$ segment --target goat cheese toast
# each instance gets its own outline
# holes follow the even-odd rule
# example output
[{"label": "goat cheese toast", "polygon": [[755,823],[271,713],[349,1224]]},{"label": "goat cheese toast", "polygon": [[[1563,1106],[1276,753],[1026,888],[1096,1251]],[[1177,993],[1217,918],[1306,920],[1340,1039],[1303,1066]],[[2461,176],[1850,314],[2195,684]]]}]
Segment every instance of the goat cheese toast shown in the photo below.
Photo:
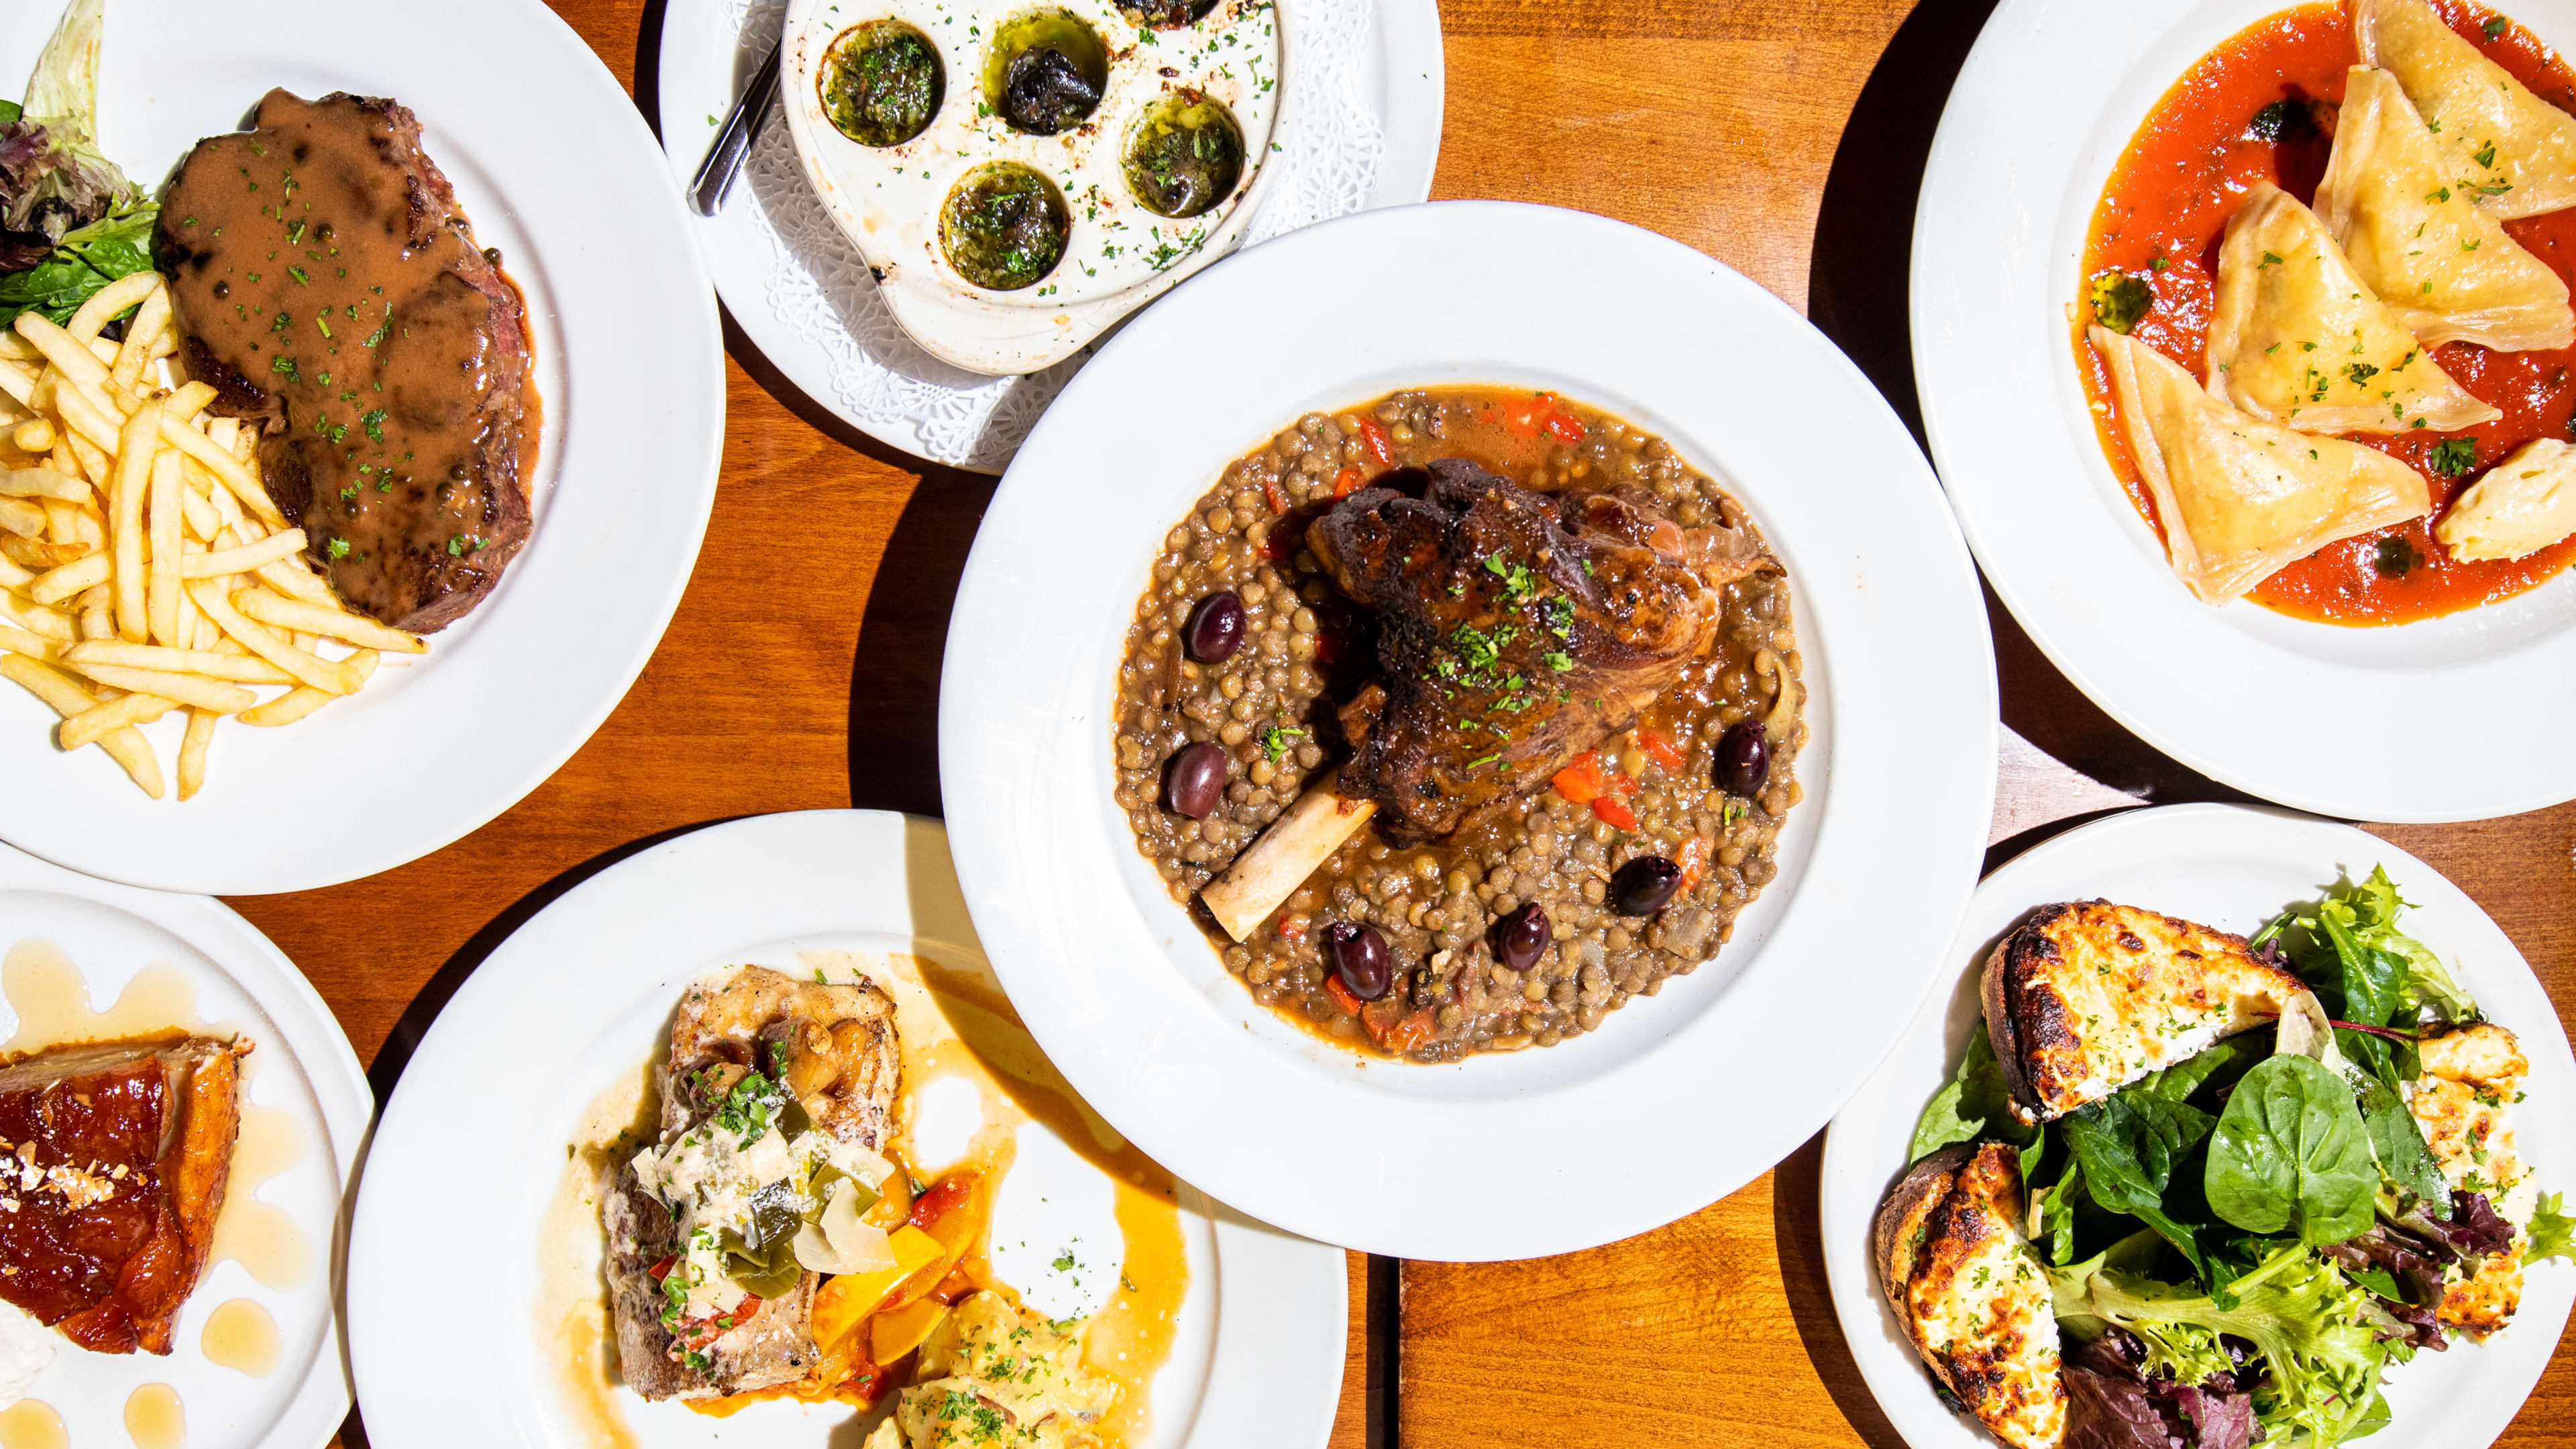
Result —
[{"label": "goat cheese toast", "polygon": [[2395,929],[2403,903],[2383,871],[2279,915],[2250,938],[2107,901],[2040,906],[1981,963],[1985,1020],[1916,1125],[1910,1166],[1881,1202],[1871,1244],[1884,1296],[1944,1395],[2013,1449],[2241,1449],[2258,1442],[2327,1449],[2386,1424],[2385,1376],[2418,1353],[2502,1331],[2518,1306],[2528,1263],[2570,1255],[2576,1221],[2539,1188],[2506,1119],[2531,1068],[2512,1032],[2486,1019],[2430,948]]},{"label": "goat cheese toast", "polygon": [[2270,1021],[2306,986],[2296,976],[2255,956],[2245,938],[2135,908],[2099,901],[2045,905],[1999,943],[1983,969],[1982,995],[1996,1056],[2023,1120],[2052,1120],[2164,1067],[2196,1055],[2213,1042]]},{"label": "goat cheese toast", "polygon": [[2059,1341],[2047,1273],[2021,1229],[2023,1198],[2019,1153],[2007,1142],[1947,1147],[1918,1161],[1884,1200],[1875,1223],[1873,1253],[1883,1290],[1935,1377],[2003,1441],[2020,1449],[2043,1449],[2061,1442],[2066,1426],[2066,1394],[2059,1378]]},{"label": "goat cheese toast", "polygon": [[894,1001],[874,985],[804,981],[764,967],[749,966],[699,979],[685,993],[672,1028],[670,1055],[658,1071],[661,1140],[626,1163],[602,1207],[610,1242],[607,1268],[622,1376],[645,1399],[718,1397],[798,1382],[818,1361],[811,1311],[819,1275],[878,1271],[897,1263],[883,1230],[860,1221],[893,1169],[884,1157],[900,1073]]}]

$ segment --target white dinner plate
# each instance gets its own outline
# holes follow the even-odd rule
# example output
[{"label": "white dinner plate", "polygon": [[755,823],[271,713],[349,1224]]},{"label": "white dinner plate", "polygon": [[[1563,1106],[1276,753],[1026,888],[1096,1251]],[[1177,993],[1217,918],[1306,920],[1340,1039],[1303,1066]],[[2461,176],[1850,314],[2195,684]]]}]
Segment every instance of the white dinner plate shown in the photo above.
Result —
[{"label": "white dinner plate", "polygon": [[[71,1446],[127,1444],[127,1404],[139,1389],[156,1384],[174,1391],[194,1449],[319,1449],[336,1435],[352,1403],[335,1292],[344,1198],[363,1149],[374,1100],[360,1065],[329,1009],[284,955],[241,917],[215,900],[143,890],[87,878],[0,844],[0,1051],[38,1045],[13,1039],[29,1027],[50,1040],[118,1037],[178,1026],[251,1041],[239,1098],[245,1110],[212,1261],[178,1315],[170,1356],[94,1354],[51,1334],[53,1358],[27,1395],[59,1415]],[[219,1331],[215,1359],[206,1352],[208,1324],[221,1310],[227,1318],[266,1316],[274,1330],[274,1367],[255,1376],[224,1365],[229,1338]],[[71,1029],[44,1032],[46,1020]]]},{"label": "white dinner plate", "polygon": [[[1941,966],[1940,987],[1924,1004],[1894,1052],[1833,1121],[1821,1166],[1819,1207],[1832,1300],[1851,1349],[1876,1400],[1913,1449],[1990,1449],[1994,1442],[1972,1419],[1942,1406],[1927,1372],[1880,1293],[1868,1246],[1877,1205],[1908,1165],[1911,1137],[1923,1107],[1951,1076],[1971,1030],[1981,1021],[1978,975],[1995,942],[2038,905],[2100,897],[2245,935],[2290,906],[2316,899],[2343,877],[2362,879],[2382,865],[2410,908],[2398,926],[2439,955],[2487,1015],[2517,1034],[2532,1071],[2513,1124],[2518,1146],[2547,1191],[2576,1188],[2576,1062],[2545,990],[2506,936],[2474,901],[2420,859],[2355,828],[2268,809],[2200,803],[2123,813],[2054,837],[1986,878]],[[2504,1429],[2540,1380],[2576,1299],[2576,1268],[2554,1262],[2527,1267],[2523,1304],[2509,1329],[2480,1346],[2464,1340],[2391,1369],[2384,1386],[2393,1422],[2366,1441],[2376,1449],[2482,1449]]]},{"label": "white dinner plate", "polygon": [[[783,116],[773,113],[718,217],[690,219],[728,313],[769,362],[816,403],[870,436],[920,458],[983,473],[999,473],[1065,381],[1087,361],[1087,351],[1030,377],[991,379],[943,364],[912,343],[877,296],[864,263],[815,196],[795,155]],[[1280,163],[1284,173],[1256,210],[1249,232],[1251,243],[1347,211],[1424,201],[1429,194],[1442,128],[1444,66],[1438,10],[1432,0],[1292,0],[1299,37],[1298,92]],[[658,53],[658,116],[672,174],[684,185],[695,175],[725,115],[780,35],[785,0],[669,0]]]},{"label": "white dinner plate", "polygon": [[[600,1396],[611,1426],[575,1392],[564,1347],[537,1308],[546,1285],[540,1233],[587,1105],[648,1061],[686,982],[718,968],[753,963],[796,969],[802,951],[850,951],[867,963],[900,952],[976,975],[987,972],[936,822],[873,811],[819,811],[758,817],[705,828],[623,860],[559,898],[504,941],[447,1004],[407,1066],[374,1140],[357,1210],[349,1261],[350,1344],[369,1441],[383,1449],[447,1449],[458,1444],[589,1445],[620,1432],[649,1449],[736,1441],[744,1429],[778,1449],[854,1444],[851,1408],[769,1401],[722,1420],[611,1388]],[[1123,1449],[1320,1449],[1337,1402],[1348,1325],[1343,1255],[1254,1223],[1183,1188],[1181,1223],[1190,1274],[1175,1347],[1154,1385],[1152,1442]],[[1032,1305],[1054,1314],[1089,1310],[1114,1279],[1081,1243],[1116,1242],[1108,1180],[1041,1124],[1019,1128],[1018,1157],[995,1206],[994,1265]],[[437,1367],[454,1357],[455,1322],[435,1310],[437,1274],[470,1264],[485,1337],[472,1394]],[[923,1093],[910,1138],[920,1145],[934,1106]],[[1050,1260],[1061,1246],[1079,1261]]]},{"label": "white dinner plate", "polygon": [[[431,637],[427,656],[390,660],[364,692],[283,729],[222,724],[213,741],[204,790],[190,802],[148,800],[98,749],[57,752],[51,711],[14,685],[0,689],[0,776],[10,781],[0,838],[89,874],[165,890],[248,895],[316,888],[388,870],[442,847],[502,813],[562,765],[618,703],[656,645],[692,569],[713,498],[723,419],[722,356],[714,302],[674,184],[636,108],[586,43],[537,0],[448,0],[436,5],[350,5],[331,0],[244,0],[217,6],[171,0],[114,0],[107,8],[100,93],[102,147],[136,182],[156,189],[198,138],[233,130],[272,86],[313,98],[337,89],[398,100],[419,114],[425,150],[450,179],[481,240],[525,293],[545,423],[531,480],[534,533],[495,591],[468,618]],[[56,0],[28,0],[0,32],[0,92],[15,96],[49,31]],[[167,770],[184,721],[175,715],[146,730]]]},{"label": "white dinner plate", "polygon": [[[2200,602],[2172,575],[2163,546],[2122,490],[2101,447],[2076,368],[2070,321],[2089,222],[2109,173],[2147,113],[2203,54],[2242,28],[2283,8],[2282,0],[2145,0],[2109,7],[2083,0],[2006,0],[1993,11],[1950,94],[1920,191],[1912,263],[1912,331],[1918,391],[1933,456],[1987,580],[2049,659],[2111,716],[2183,764],[2257,796],[2328,815],[2394,821],[2451,821],[2508,815],[2576,797],[2576,753],[2563,748],[2564,721],[2576,712],[2576,572],[2499,603],[2399,627],[2355,628],[2302,621],[2243,600],[2216,609]],[[2433,700],[2478,722],[2476,747],[2429,757],[2417,716],[2392,700]],[[2576,0],[2520,0],[2503,8],[2546,42],[2576,45]]]},{"label": "white dinner plate", "polygon": [[[1367,213],[1296,233],[1218,264],[1130,322],[1058,400],[1004,478],[964,572],[942,674],[942,793],[977,928],[1029,1026],[1089,1101],[1173,1171],[1253,1215],[1344,1246],[1417,1259],[1503,1259],[1570,1251],[1668,1223],[1742,1186],[1815,1131],[1876,1062],[1926,988],[1981,862],[1994,782],[1996,691],[1987,623],[1969,562],[1918,450],[1859,370],[1786,306],[1734,271],[1674,241],[1593,215],[1526,205],[1461,201]],[[1810,698],[1798,776],[1807,793],[1781,836],[1781,868],[1714,963],[1565,1044],[1436,1067],[1363,1060],[1296,1029],[1250,998],[1142,856],[1111,790],[1111,700],[1126,630],[1164,535],[1232,461],[1311,409],[1336,410],[1406,385],[1486,383],[1552,388],[1658,434],[1743,500],[1788,571]],[[1778,1030],[1830,1001],[1831,1031]]]}]

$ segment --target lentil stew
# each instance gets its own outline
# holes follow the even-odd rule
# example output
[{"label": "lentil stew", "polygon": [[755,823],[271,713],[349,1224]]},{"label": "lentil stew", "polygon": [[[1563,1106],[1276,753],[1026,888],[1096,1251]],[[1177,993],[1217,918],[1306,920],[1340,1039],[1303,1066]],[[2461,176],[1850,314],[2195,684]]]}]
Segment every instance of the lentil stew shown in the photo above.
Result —
[{"label": "lentil stew", "polygon": [[[1794,764],[1806,738],[1789,582],[1740,503],[1663,441],[1614,417],[1553,394],[1473,386],[1400,391],[1338,414],[1310,413],[1234,463],[1165,538],[1127,636],[1110,740],[1116,797],[1144,854],[1255,998],[1293,1023],[1351,1048],[1429,1063],[1550,1044],[1599,1028],[1612,1009],[1712,960],[1742,912],[1777,874],[1779,830],[1801,795]],[[1612,517],[1666,561],[1714,538],[1736,550],[1733,568],[1695,571],[1711,612],[1698,649],[1657,675],[1653,694],[1624,702],[1551,695],[1558,714],[1594,709],[1611,728],[1525,788],[1483,799],[1443,834],[1422,838],[1380,810],[1238,942],[1221,929],[1197,897],[1308,790],[1335,786],[1363,731],[1380,727],[1381,680],[1398,657],[1422,657],[1421,621],[1364,608],[1337,587],[1307,530],[1335,509],[1410,508],[1469,477],[1486,492],[1561,513],[1568,541],[1581,517]],[[1580,593],[1596,608],[1655,608],[1603,567],[1604,589],[1586,589],[1597,557],[1571,550],[1529,572],[1488,554],[1494,597],[1581,650],[1618,651],[1547,608]],[[1456,721],[1497,735],[1576,664],[1554,650],[1476,696],[1499,726]],[[1508,631],[1462,628],[1429,644],[1484,643]],[[1491,756],[1443,764],[1440,780],[1482,767]]]}]

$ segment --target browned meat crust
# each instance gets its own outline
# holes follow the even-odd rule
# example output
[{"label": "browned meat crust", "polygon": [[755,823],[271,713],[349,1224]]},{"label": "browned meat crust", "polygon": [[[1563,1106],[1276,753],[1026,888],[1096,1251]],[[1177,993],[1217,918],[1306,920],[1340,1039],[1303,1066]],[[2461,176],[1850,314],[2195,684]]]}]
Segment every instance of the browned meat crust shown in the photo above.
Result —
[{"label": "browned meat crust", "polygon": [[1380,679],[1361,690],[1340,713],[1354,755],[1341,771],[1342,791],[1376,799],[1379,829],[1399,845],[1449,835],[1485,807],[1535,790],[1575,755],[1631,723],[1717,635],[1725,583],[1778,565],[1747,529],[1681,529],[1647,504],[1610,492],[1540,495],[1459,459],[1434,461],[1423,497],[1380,486],[1353,494],[1310,527],[1305,540],[1344,593],[1374,612],[1379,628]]},{"label": "browned meat crust", "polygon": [[[715,1107],[749,1069],[772,1071],[783,1047],[785,1083],[821,1130],[879,1153],[887,1141],[900,1070],[892,1000],[874,986],[804,981],[764,967],[746,967],[717,984],[691,987],[672,1026],[672,1049],[657,1077],[664,1134],[685,1129]],[[646,1399],[729,1395],[794,1382],[807,1376],[819,1353],[811,1329],[811,1306],[819,1275],[807,1271],[792,1296],[763,1302],[754,1317],[702,1350],[702,1368],[681,1358],[678,1341],[661,1317],[664,1301],[652,1268],[679,1251],[677,1224],[663,1203],[640,1185],[631,1165],[622,1166],[601,1210],[610,1241],[607,1269],[622,1377]]]}]

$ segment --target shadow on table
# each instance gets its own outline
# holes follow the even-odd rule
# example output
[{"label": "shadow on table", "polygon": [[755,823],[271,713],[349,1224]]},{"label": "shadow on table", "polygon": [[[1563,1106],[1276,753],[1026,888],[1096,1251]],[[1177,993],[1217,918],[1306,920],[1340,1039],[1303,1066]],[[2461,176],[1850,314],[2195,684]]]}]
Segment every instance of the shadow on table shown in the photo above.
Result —
[{"label": "shadow on table", "polygon": [[939,687],[951,610],[972,542],[999,480],[905,458],[896,465],[921,472],[922,482],[907,500],[880,558],[862,615],[852,668],[848,738],[852,807],[897,810],[935,817],[942,816],[938,738]]},{"label": "shadow on table", "polygon": [[[1910,272],[1913,220],[1929,151],[1952,85],[1996,0],[1956,0],[1920,7],[1901,25],[1865,84],[1837,148],[1820,206],[1809,283],[1809,317],[1867,374],[1919,441],[1924,437],[1910,347]],[[1989,588],[1984,596],[1993,634],[2005,724],[2050,756],[2103,783],[2154,804],[2212,800],[2247,801],[2253,798],[2209,779],[2162,754],[2109,717],[2051,665]],[[2007,843],[2015,854],[2042,835]]]},{"label": "shadow on table", "polygon": [[1904,1449],[1905,1441],[1884,1414],[1864,1382],[1833,1307],[1827,1279],[1818,1205],[1824,1135],[1821,1131],[1774,1168],[1773,1194],[1776,1253],[1795,1326],[1818,1376],[1853,1430],[1873,1449]]},{"label": "shadow on table", "polygon": [[487,957],[538,913],[587,880],[622,861],[665,842],[735,817],[726,817],[675,827],[620,845],[560,873],[503,909],[481,928],[436,971],[399,1018],[369,1067],[368,1076],[379,1111],[389,1102],[409,1060],[447,1004]]}]

